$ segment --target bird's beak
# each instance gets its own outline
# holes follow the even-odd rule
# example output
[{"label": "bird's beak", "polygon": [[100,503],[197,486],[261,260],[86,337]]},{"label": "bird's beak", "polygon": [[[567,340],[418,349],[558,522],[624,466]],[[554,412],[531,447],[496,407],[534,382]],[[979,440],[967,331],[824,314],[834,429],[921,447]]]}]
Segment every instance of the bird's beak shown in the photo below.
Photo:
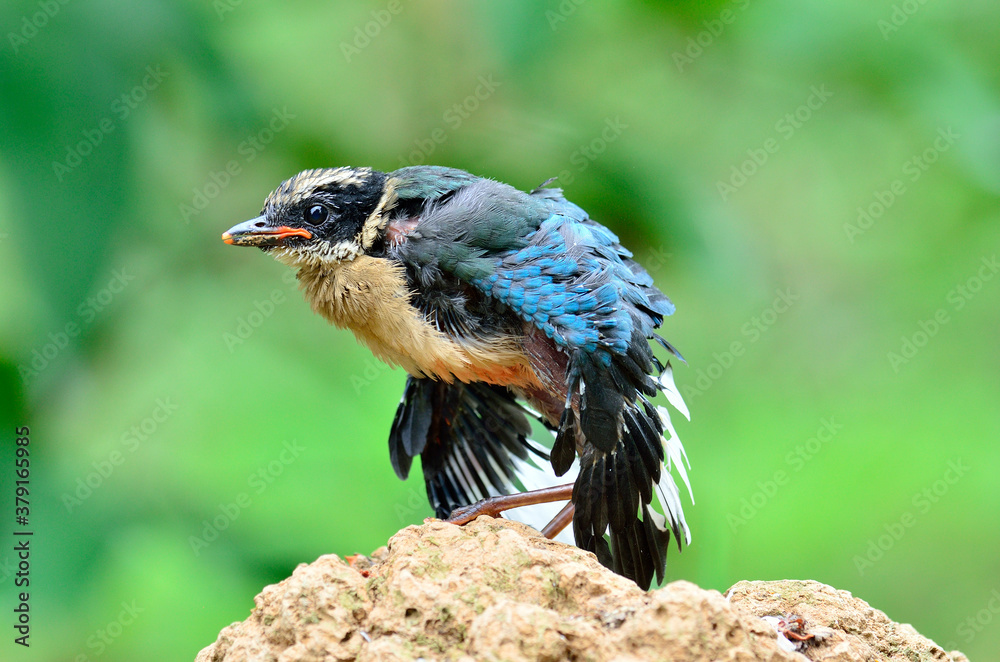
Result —
[{"label": "bird's beak", "polygon": [[222,234],[222,239],[226,244],[242,246],[282,246],[286,240],[292,237],[302,237],[306,239],[312,239],[312,233],[305,229],[286,226],[268,227],[265,218],[261,216],[234,226]]}]

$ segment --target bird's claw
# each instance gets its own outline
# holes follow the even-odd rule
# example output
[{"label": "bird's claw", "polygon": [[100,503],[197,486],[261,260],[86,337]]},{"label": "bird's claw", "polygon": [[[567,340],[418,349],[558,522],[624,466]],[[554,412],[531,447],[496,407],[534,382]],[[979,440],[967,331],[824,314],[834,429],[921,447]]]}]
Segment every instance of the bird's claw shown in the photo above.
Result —
[{"label": "bird's claw", "polygon": [[492,517],[501,517],[502,509],[497,506],[492,498],[489,498],[470,505],[457,508],[451,512],[446,522],[461,526],[470,523],[480,516],[485,515]]}]

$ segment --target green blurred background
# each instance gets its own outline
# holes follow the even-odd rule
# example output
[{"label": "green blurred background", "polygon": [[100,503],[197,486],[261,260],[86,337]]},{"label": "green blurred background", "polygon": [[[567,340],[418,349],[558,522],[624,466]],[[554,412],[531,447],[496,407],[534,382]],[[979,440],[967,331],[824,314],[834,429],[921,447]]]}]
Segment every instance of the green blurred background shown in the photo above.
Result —
[{"label": "green blurred background", "polygon": [[[529,189],[557,174],[569,197],[619,234],[678,306],[665,331],[689,361],[675,370],[693,415],[678,427],[691,459],[696,505],[687,508],[694,544],[669,560],[669,576],[723,591],[739,579],[812,578],[846,589],[943,644],[961,647],[974,659],[999,659],[1000,515],[998,292],[995,257],[1000,250],[1000,8],[994,2],[516,2],[143,2],[32,0],[0,7],[0,260],[8,285],[0,290],[0,484],[3,659],[183,661],[214,640],[221,627],[246,617],[259,590],[322,554],[368,552],[430,513],[418,471],[406,484],[394,478],[385,442],[404,378],[309,310],[284,267],[257,252],[224,246],[218,234],[257,213],[268,191],[303,168],[350,164],[389,170],[416,162],[453,166]],[[15,424],[32,428],[32,638],[29,652],[12,644],[12,454]]]}]

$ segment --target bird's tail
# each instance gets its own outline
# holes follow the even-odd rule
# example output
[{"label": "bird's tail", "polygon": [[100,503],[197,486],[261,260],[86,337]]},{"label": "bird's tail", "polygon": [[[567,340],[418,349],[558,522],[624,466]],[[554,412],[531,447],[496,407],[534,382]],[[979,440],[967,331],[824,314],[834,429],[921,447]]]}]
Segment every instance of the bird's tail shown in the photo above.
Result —
[{"label": "bird's tail", "polygon": [[[580,472],[575,484],[573,499],[575,505],[574,532],[578,545],[595,553],[604,565],[648,588],[655,573],[658,582],[663,581],[667,548],[672,533],[678,545],[690,543],[691,537],[685,518],[678,488],[673,476],[675,470],[693,498],[687,474],[688,466],[686,455],[665,407],[655,407],[640,393],[636,400],[626,404],[623,413],[622,434],[615,447],[606,451],[590,445],[581,459]],[[657,385],[676,409],[688,418],[688,410],[674,383],[671,365],[667,363]],[[653,505],[659,501],[659,510]]]}]

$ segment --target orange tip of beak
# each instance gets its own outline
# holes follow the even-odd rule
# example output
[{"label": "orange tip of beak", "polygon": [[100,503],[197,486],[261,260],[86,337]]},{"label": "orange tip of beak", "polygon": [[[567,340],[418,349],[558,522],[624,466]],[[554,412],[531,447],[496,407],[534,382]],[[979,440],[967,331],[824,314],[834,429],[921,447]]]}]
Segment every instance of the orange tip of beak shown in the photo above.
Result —
[{"label": "orange tip of beak", "polygon": [[224,243],[231,245],[233,244],[233,240],[231,235],[227,232],[222,234],[222,239]]}]

